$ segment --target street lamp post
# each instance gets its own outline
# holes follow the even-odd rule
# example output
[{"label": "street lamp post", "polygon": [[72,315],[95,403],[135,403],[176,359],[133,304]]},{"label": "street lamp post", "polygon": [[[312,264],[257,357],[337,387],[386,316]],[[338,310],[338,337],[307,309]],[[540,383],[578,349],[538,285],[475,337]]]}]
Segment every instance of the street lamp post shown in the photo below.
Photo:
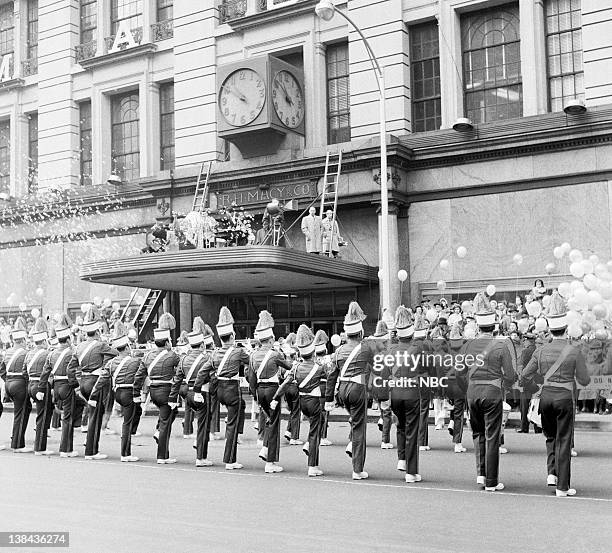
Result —
[{"label": "street lamp post", "polygon": [[379,114],[380,124],[379,128],[380,140],[380,176],[381,198],[381,228],[379,244],[380,254],[380,285],[382,293],[381,304],[381,312],[391,307],[390,294],[389,242],[388,200],[387,177],[386,119],[385,104],[385,88],[383,71],[367,39],[351,18],[341,11],[337,10],[331,0],[320,0],[315,8],[316,15],[326,21],[331,20],[336,12],[345,19],[359,35],[363,42],[373,67],[379,91]]}]

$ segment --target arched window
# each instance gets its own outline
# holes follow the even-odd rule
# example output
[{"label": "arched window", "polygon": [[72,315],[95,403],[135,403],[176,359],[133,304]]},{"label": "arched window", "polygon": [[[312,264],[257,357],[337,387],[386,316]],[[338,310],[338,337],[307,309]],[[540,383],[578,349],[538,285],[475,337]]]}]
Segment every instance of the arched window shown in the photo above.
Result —
[{"label": "arched window", "polygon": [[127,20],[129,27],[132,31],[138,28],[141,28],[143,24],[143,5],[142,0],[112,0],[111,5],[111,32],[113,36],[116,34],[120,22]]},{"label": "arched window", "polygon": [[118,175],[124,180],[128,181],[139,178],[139,97],[137,92],[129,92],[129,93],[113,97],[111,110],[112,126],[112,152],[113,172]]},{"label": "arched window", "polygon": [[463,66],[465,101],[465,111],[468,118],[477,123],[514,118],[522,116],[522,90],[520,60],[520,35],[519,12],[517,5],[507,5],[464,15],[461,20],[462,34]]}]

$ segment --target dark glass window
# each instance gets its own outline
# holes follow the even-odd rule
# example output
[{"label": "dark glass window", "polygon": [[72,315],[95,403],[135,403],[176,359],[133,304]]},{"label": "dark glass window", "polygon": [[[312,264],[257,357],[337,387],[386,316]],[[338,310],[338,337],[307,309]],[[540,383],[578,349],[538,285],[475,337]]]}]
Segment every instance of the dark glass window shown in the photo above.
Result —
[{"label": "dark glass window", "polygon": [[410,28],[410,56],[412,83],[412,132],[420,132],[440,129],[441,124],[441,101],[439,48],[438,27],[436,22],[430,22],[415,26]]},{"label": "dark glass window", "polygon": [[38,43],[38,0],[28,0],[27,9],[27,59],[37,59]]},{"label": "dark glass window", "polygon": [[157,0],[157,21],[159,22],[167,20],[173,20],[173,0]]},{"label": "dark glass window", "polygon": [[328,130],[328,142],[331,144],[350,141],[350,103],[348,43],[327,45],[326,55],[327,69],[327,83],[328,103],[327,108]]},{"label": "dark glass window", "polygon": [[522,116],[522,84],[521,79],[519,9],[517,5],[510,4],[464,15],[461,20],[465,103],[466,116],[476,123],[510,119]]},{"label": "dark glass window", "polygon": [[92,128],[91,105],[90,101],[79,103],[79,108],[80,154],[80,179],[81,185],[92,185]]},{"label": "dark glass window", "polygon": [[565,101],[573,99],[585,100],[581,14],[581,0],[547,0],[545,5],[546,23],[547,62],[550,104],[551,111],[562,111]]},{"label": "dark glass window", "polygon": [[80,40],[81,44],[87,43],[96,40],[97,20],[97,0],[80,0]]},{"label": "dark glass window", "polygon": [[160,123],[161,141],[160,139],[161,149],[160,153],[161,161],[161,170],[173,169],[175,164],[175,137],[174,114],[174,85],[171,81],[170,83],[165,83],[160,86]]},{"label": "dark glass window", "polygon": [[139,148],[139,97],[136,91],[112,97],[111,111],[112,129],[112,149],[113,171],[124,180],[128,181],[139,178],[140,171],[139,162],[140,153]]},{"label": "dark glass window", "polygon": [[143,24],[143,5],[142,0],[112,0],[111,5],[111,32],[113,36],[116,34],[120,22],[127,21],[131,30],[141,28]]},{"label": "dark glass window", "polygon": [[0,192],[5,193],[10,193],[10,123],[9,119],[4,121],[0,121]]},{"label": "dark glass window", "polygon": [[36,192],[38,183],[38,113],[33,113],[28,115],[28,192],[32,193]]},{"label": "dark glass window", "polygon": [[7,3],[0,5],[0,56],[14,53],[14,15],[13,11],[14,9],[13,2],[7,2]]}]

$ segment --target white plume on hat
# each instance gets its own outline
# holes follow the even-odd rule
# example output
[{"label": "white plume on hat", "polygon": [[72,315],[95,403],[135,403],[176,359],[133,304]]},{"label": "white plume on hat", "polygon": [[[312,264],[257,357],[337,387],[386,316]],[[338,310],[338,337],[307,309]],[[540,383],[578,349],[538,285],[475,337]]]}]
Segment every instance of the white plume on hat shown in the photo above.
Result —
[{"label": "white plume on hat", "polygon": [[295,342],[300,354],[303,355],[308,355],[313,353],[315,349],[315,336],[310,328],[306,324],[301,324],[298,329],[296,336]]},{"label": "white plume on hat", "polygon": [[366,319],[366,315],[356,301],[352,301],[349,305],[347,313],[344,319],[344,329],[347,334],[347,336],[356,335],[363,331],[362,321]]},{"label": "white plume on hat", "polygon": [[371,338],[381,340],[385,340],[390,337],[390,333],[389,328],[387,324],[383,319],[377,322],[375,331]]},{"label": "white plume on hat", "polygon": [[191,346],[197,346],[204,342],[204,334],[206,325],[205,324],[201,317],[198,316],[194,318],[192,326],[192,332],[188,333],[186,338],[188,342]]},{"label": "white plume on hat", "polygon": [[26,322],[24,318],[20,316],[15,321],[11,332],[11,336],[13,340],[23,340],[27,338],[27,331]]},{"label": "white plume on hat", "polygon": [[274,320],[271,314],[266,310],[264,310],[259,313],[259,319],[257,325],[255,329],[255,335],[257,339],[262,340],[269,339],[273,339],[274,337],[273,329],[274,325]]},{"label": "white plume on hat", "polygon": [[329,337],[324,330],[321,329],[316,332],[315,337],[315,351],[318,353],[327,353],[327,348],[326,346],[329,341]]},{"label": "white plume on hat", "polygon": [[70,318],[66,313],[62,313],[59,317],[57,324],[55,328],[55,333],[58,339],[66,338],[70,337],[73,324],[72,320]]},{"label": "white plume on hat", "polygon": [[231,312],[226,306],[222,306],[219,313],[219,317],[218,322],[216,326],[219,337],[229,336],[234,333],[233,322],[234,324],[234,319]]},{"label": "white plume on hat", "polygon": [[549,304],[546,310],[546,319],[551,330],[561,330],[567,327],[567,307],[565,302],[556,289],[552,294]]},{"label": "white plume on hat", "polygon": [[395,320],[394,322],[398,338],[399,337],[403,337],[405,338],[410,337],[414,334],[415,328],[410,312],[405,306],[401,305],[396,309],[395,316]]},{"label": "white plume on hat", "polygon": [[112,347],[119,348],[127,346],[129,342],[128,334],[128,330],[126,326],[120,321],[116,321],[111,335]]},{"label": "white plume on hat", "polygon": [[92,304],[88,304],[87,309],[84,315],[82,328],[85,332],[90,333],[94,332],[100,329],[100,317],[99,312],[96,306]]},{"label": "white plume on hat", "polygon": [[169,340],[171,339],[171,331],[176,328],[176,320],[170,313],[164,312],[159,318],[157,327],[154,331],[154,338],[156,341]]},{"label": "white plume on hat", "polygon": [[495,313],[488,298],[484,292],[479,292],[475,297],[473,301],[473,305],[476,322],[479,327],[484,327],[493,326],[495,323]]},{"label": "white plume on hat", "polygon": [[34,342],[42,342],[48,338],[48,328],[46,322],[42,317],[38,317],[35,322],[29,334]]}]

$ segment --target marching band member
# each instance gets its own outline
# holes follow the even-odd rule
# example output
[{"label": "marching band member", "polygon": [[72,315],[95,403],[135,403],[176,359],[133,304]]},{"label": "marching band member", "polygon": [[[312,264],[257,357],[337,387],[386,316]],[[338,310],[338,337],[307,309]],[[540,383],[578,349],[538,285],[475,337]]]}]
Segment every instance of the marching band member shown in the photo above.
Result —
[{"label": "marching band member", "polygon": [[218,381],[217,394],[220,403],[227,407],[226,441],[223,460],[226,470],[242,469],[243,465],[237,462],[237,451],[238,435],[243,431],[245,412],[245,401],[241,398],[240,378],[244,373],[244,367],[248,366],[249,356],[243,348],[235,345],[234,319],[228,308],[223,306],[220,311],[216,327],[222,346],[213,353],[199,372],[194,387],[194,393],[201,393],[206,372],[215,369]]},{"label": "marching band member", "polygon": [[48,384],[48,379],[42,377],[49,352],[46,341],[48,337],[47,326],[44,319],[38,316],[30,332],[30,337],[36,346],[27,352],[25,361],[29,382],[28,389],[30,397],[36,404],[36,427],[34,449],[35,455],[53,455],[53,451],[47,449],[47,437],[53,412],[53,406],[51,390]]},{"label": "marching band member", "polygon": [[210,398],[209,394],[212,371],[204,375],[202,388],[199,394],[195,393],[194,386],[199,373],[210,358],[214,344],[212,331],[209,326],[205,324],[201,317],[196,317],[193,322],[192,332],[188,334],[187,339],[191,349],[182,356],[177,372],[182,381],[180,392],[188,407],[193,411],[197,422],[197,430],[195,443],[196,455],[196,467],[212,466],[213,462],[208,459],[208,453],[210,422]]},{"label": "marching band member", "polygon": [[323,475],[323,471],[319,469],[319,454],[321,414],[321,379],[325,379],[325,369],[315,361],[315,336],[306,325],[302,324],[297,330],[296,343],[301,359],[288,374],[282,384],[277,390],[270,405],[270,409],[277,409],[279,405],[279,399],[292,381],[295,383],[299,391],[300,410],[309,418],[309,434],[308,441],[303,448],[308,457],[308,477],[314,477]]},{"label": "marching band member", "polygon": [[[429,425],[428,427],[431,397],[432,395],[429,387],[424,387],[420,392],[419,430],[418,435],[419,451],[428,451],[431,449],[428,440]],[[424,348],[427,352],[431,351],[426,341],[428,330],[427,320],[423,314],[417,313],[414,322],[414,327],[413,340],[419,347]],[[422,377],[435,376],[435,367],[427,366],[418,366],[419,373],[415,376]]]},{"label": "marching band member", "polygon": [[[288,420],[287,429],[284,435],[285,439],[289,441],[289,445],[302,445],[304,442],[299,439],[301,419],[299,405],[299,393],[297,387],[294,383],[290,383],[287,388],[284,395],[290,412]],[[283,344],[282,349],[287,359],[291,362],[295,361],[296,355],[295,345],[296,333],[289,333]]]},{"label": "marching band member", "polygon": [[4,359],[0,363],[0,375],[5,382],[6,392],[9,398],[13,401],[14,411],[11,447],[15,453],[31,453],[34,449],[25,446],[25,433],[31,410],[31,404],[28,393],[28,376],[25,362],[26,354],[26,343],[27,333],[25,320],[18,316],[11,331],[11,337],[13,344],[5,353]]},{"label": "marching band member", "polygon": [[155,348],[146,354],[143,359],[143,363],[146,369],[149,380],[149,392],[152,400],[159,410],[158,422],[157,455],[157,464],[175,464],[177,459],[169,457],[169,443],[171,432],[171,427],[178,410],[178,397],[181,381],[176,374],[176,368],[180,361],[179,357],[171,348],[171,331],[176,328],[176,321],[170,313],[163,313],[159,318],[158,325],[154,332]]},{"label": "marching band member", "polygon": [[[447,375],[448,380],[447,395],[453,407],[450,414],[450,418],[448,430],[453,439],[455,453],[462,453],[468,450],[462,445],[462,441],[464,422],[464,414],[466,407],[466,397],[465,390],[458,385],[456,377],[456,370],[453,365]],[[456,324],[451,327],[448,340],[451,354],[454,358],[459,354],[464,342],[461,333],[459,325]]]},{"label": "marching band member", "polygon": [[478,338],[465,344],[460,352],[465,356],[470,355],[476,360],[471,367],[457,373],[458,382],[463,389],[467,389],[467,398],[474,443],[477,467],[477,484],[484,486],[486,491],[498,491],[504,489],[504,484],[498,480],[499,458],[499,450],[502,426],[503,410],[503,385],[512,386],[516,377],[509,348],[504,341],[494,339],[495,315],[486,296],[481,291],[473,301],[476,320],[479,330]]},{"label": "marching band member", "polygon": [[[377,401],[380,411],[380,417],[378,421],[379,430],[382,432],[381,449],[393,449],[393,444],[391,443],[390,434],[392,423],[392,412],[389,399],[389,390],[387,386],[382,385],[380,386],[372,386],[371,390],[372,398]],[[390,343],[390,332],[386,323],[381,320],[377,324],[375,333],[370,338],[375,340],[375,347],[378,353],[384,352]],[[388,381],[390,374],[390,370],[382,364],[374,364],[372,368],[372,377]]]},{"label": "marching band member", "polygon": [[384,356],[390,355],[396,359],[391,371],[391,378],[397,384],[390,389],[391,407],[397,419],[398,470],[405,471],[405,481],[409,483],[420,482],[422,478],[419,472],[419,455],[418,438],[420,426],[420,412],[422,388],[417,380],[422,372],[418,364],[409,363],[400,361],[400,357],[415,359],[417,355],[429,352],[429,347],[424,341],[413,341],[414,325],[410,312],[402,305],[397,308],[395,316],[395,325],[398,343],[388,345]]},{"label": "marching band member", "polygon": [[320,446],[330,446],[334,443],[327,438],[328,429],[328,422],[329,414],[325,409],[325,395],[326,391],[327,375],[330,370],[329,356],[327,354],[327,344],[329,339],[324,330],[320,329],[315,333],[315,362],[323,367],[324,373],[320,379],[321,389],[321,396],[320,400],[321,406],[321,435]]},{"label": "marching band member", "polygon": [[259,319],[255,331],[257,340],[261,343],[261,347],[251,354],[249,365],[249,378],[254,395],[265,415],[266,419],[263,436],[263,446],[259,454],[260,458],[266,462],[264,471],[268,473],[282,472],[283,468],[277,464],[279,460],[280,440],[280,418],[281,412],[280,405],[276,401],[275,408],[271,408],[271,403],[279,387],[281,376],[284,370],[292,369],[292,364],[284,359],[283,355],[272,347],[275,338],[273,330],[274,322],[272,315],[266,310],[259,312]]},{"label": "marching band member", "polygon": [[132,428],[136,405],[141,402],[141,391],[146,375],[146,369],[141,359],[130,356],[128,330],[123,323],[117,321],[114,327],[111,340],[112,347],[118,352],[118,356],[107,362],[92,391],[92,395],[96,395],[98,389],[106,387],[109,382],[114,394],[115,400],[122,408],[123,420],[121,438],[121,462],[136,462],[140,458],[131,454],[131,448]]},{"label": "marching band member", "polygon": [[88,423],[85,453],[85,460],[96,460],[107,459],[107,455],[99,452],[99,441],[105,407],[105,401],[108,387],[99,388],[93,396],[92,391],[105,364],[119,353],[113,349],[107,343],[100,340],[100,323],[99,316],[95,307],[90,305],[84,317],[83,330],[86,334],[87,338],[76,347],[68,367],[68,372],[76,371],[80,378],[80,389],[81,393],[88,403]]},{"label": "marching band member", "polygon": [[68,315],[62,314],[55,331],[58,342],[58,346],[48,355],[41,380],[45,377],[53,388],[53,393],[62,406],[62,427],[59,452],[61,458],[78,457],[78,452],[74,450],[73,444],[74,428],[80,424],[82,413],[86,404],[81,395],[77,396],[76,391],[79,387],[76,371],[76,366],[68,370],[74,352],[71,343],[71,331],[72,323]]},{"label": "marching band member", "polygon": [[375,352],[371,341],[363,341],[364,334],[362,322],[366,317],[358,303],[353,301],[350,304],[344,320],[344,329],[346,333],[346,344],[341,345],[334,354],[332,361],[332,370],[328,377],[326,392],[326,410],[331,411],[334,406],[336,383],[339,382],[337,398],[339,403],[347,410],[350,416],[351,432],[351,444],[353,473],[352,477],[356,480],[367,479],[369,474],[364,471],[366,452],[367,414],[367,380]]},{"label": "marching band member", "polygon": [[552,295],[546,314],[546,318],[553,338],[551,342],[543,344],[533,355],[523,372],[522,380],[526,382],[537,381],[542,383],[539,411],[541,415],[542,428],[546,441],[548,477],[547,485],[556,487],[556,497],[576,496],[576,490],[570,486],[572,437],[574,428],[574,397],[575,381],[584,386],[589,385],[590,379],[583,355],[579,347],[572,345],[566,338],[567,322],[565,303],[556,290]]}]

